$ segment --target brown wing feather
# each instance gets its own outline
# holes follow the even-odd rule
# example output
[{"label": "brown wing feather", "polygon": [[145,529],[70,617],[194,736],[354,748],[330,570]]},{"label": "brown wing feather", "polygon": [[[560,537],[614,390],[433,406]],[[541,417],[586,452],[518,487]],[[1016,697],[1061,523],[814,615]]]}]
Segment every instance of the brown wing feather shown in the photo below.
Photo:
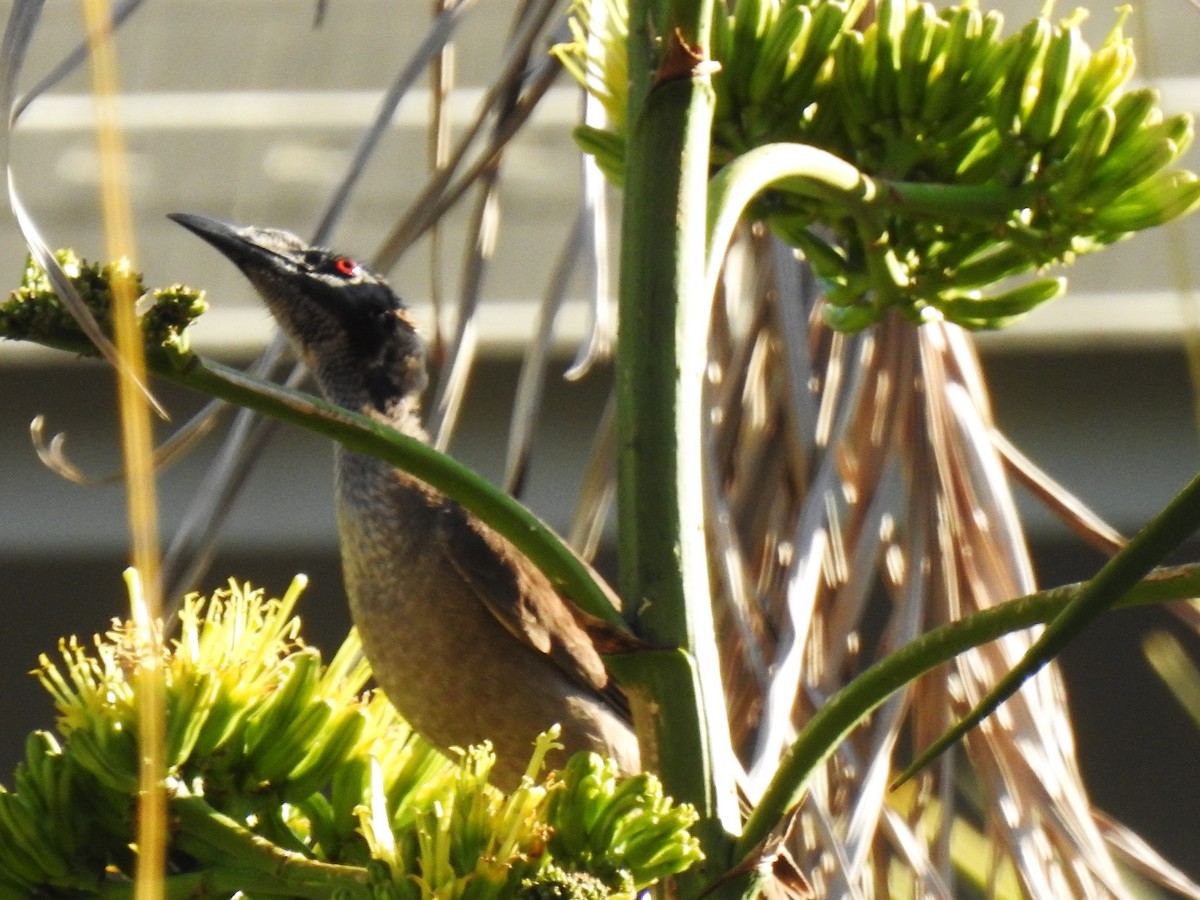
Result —
[{"label": "brown wing feather", "polygon": [[484,605],[514,636],[550,657],[565,673],[582,686],[604,694],[610,686],[608,673],[592,641],[545,576],[504,538],[479,520],[469,515],[456,504],[450,503],[438,526],[446,532],[435,544]]}]

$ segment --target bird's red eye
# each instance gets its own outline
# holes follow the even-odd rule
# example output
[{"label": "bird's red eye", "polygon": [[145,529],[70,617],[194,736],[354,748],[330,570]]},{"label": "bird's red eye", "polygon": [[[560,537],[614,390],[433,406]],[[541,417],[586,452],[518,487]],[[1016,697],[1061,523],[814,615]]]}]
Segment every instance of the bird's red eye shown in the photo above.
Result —
[{"label": "bird's red eye", "polygon": [[344,257],[339,257],[334,262],[334,266],[338,272],[346,276],[353,276],[359,273],[360,268],[358,264],[351,259]]}]

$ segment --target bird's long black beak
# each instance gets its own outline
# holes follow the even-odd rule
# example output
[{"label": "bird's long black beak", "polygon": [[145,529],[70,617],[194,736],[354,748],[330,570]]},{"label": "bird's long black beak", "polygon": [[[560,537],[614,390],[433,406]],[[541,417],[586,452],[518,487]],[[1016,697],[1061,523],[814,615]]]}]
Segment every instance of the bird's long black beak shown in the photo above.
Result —
[{"label": "bird's long black beak", "polygon": [[271,258],[281,256],[278,248],[271,246],[270,237],[274,234],[270,230],[251,227],[242,227],[211,217],[188,213],[170,213],[168,217],[203,239],[236,264],[243,267],[247,264],[270,264]]},{"label": "bird's long black beak", "polygon": [[223,252],[227,252],[231,249],[245,243],[238,226],[210,217],[189,213],[168,213],[168,218],[180,224]]}]

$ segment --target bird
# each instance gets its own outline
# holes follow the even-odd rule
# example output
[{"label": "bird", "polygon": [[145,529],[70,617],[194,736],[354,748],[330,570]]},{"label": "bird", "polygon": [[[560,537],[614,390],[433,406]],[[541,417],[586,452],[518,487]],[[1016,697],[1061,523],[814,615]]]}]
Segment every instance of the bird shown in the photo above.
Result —
[{"label": "bird", "polygon": [[[351,614],[378,685],[414,731],[447,754],[489,740],[496,758],[488,780],[509,792],[521,783],[537,736],[557,723],[562,747],[549,762],[559,764],[576,751],[589,750],[615,760],[622,775],[641,771],[639,751],[625,696],[609,674],[584,619],[537,568],[505,538],[451,498],[413,476],[377,459],[335,444],[335,498],[343,576]],[[237,225],[197,214],[175,213],[169,217],[211,245],[242,270],[330,402],[427,442],[419,400],[427,382],[424,344],[409,310],[382,277],[352,258],[308,243],[285,230]]]}]

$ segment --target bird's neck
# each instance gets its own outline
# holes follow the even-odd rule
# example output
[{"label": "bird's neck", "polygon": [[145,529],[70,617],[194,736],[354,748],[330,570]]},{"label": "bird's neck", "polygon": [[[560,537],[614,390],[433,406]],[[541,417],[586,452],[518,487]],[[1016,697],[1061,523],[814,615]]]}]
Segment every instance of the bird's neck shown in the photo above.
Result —
[{"label": "bird's neck", "polygon": [[402,433],[423,440],[427,439],[421,416],[420,398],[428,381],[423,353],[410,349],[402,354],[384,355],[370,363],[343,361],[333,361],[319,367],[316,374],[323,392],[331,402],[389,425]]}]

